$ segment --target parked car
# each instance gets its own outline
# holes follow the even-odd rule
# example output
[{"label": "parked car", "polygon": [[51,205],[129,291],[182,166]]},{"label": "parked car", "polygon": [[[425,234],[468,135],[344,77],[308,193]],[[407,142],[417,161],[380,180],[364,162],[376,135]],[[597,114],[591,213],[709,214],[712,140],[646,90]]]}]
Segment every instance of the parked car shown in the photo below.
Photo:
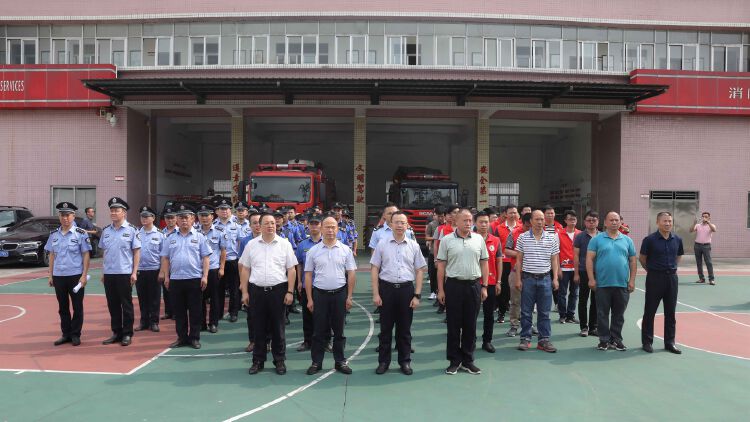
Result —
[{"label": "parked car", "polygon": [[26,207],[14,206],[0,206],[0,233],[6,232],[10,228],[18,224],[24,220],[34,216]]},{"label": "parked car", "polygon": [[[17,263],[33,263],[42,266],[47,266],[49,263],[49,258],[44,247],[52,231],[56,230],[60,225],[58,217],[48,216],[50,217],[35,217],[29,218],[14,226],[4,233],[0,233],[0,264]],[[81,218],[76,216],[75,221],[77,225],[81,223]]]}]

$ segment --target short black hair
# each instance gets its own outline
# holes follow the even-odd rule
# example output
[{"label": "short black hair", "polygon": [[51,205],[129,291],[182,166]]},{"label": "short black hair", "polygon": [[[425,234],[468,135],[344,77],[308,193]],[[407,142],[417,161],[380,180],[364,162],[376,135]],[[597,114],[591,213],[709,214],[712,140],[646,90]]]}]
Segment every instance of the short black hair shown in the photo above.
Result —
[{"label": "short black hair", "polygon": [[485,213],[489,216],[491,214],[497,214],[498,212],[493,207],[489,207],[484,209],[481,211]]},{"label": "short black hair", "polygon": [[485,210],[477,212],[474,216],[474,220],[475,222],[481,217],[488,217],[489,219],[489,213]]},{"label": "short black hair", "polygon": [[438,205],[434,208],[433,212],[434,214],[443,215],[445,214],[445,207],[442,205]]},{"label": "short black hair", "polygon": [[446,207],[446,214],[449,214],[458,209],[460,210],[460,208],[458,205],[452,204],[447,206]]},{"label": "short black hair", "polygon": [[383,207],[383,211],[384,210],[390,207],[394,207],[398,208],[397,204],[394,202],[388,201],[388,203],[387,201]]},{"label": "short black hair", "polygon": [[263,219],[267,216],[273,217],[272,218],[275,223],[275,217],[272,213],[268,212],[262,212],[261,214],[260,212],[260,217],[259,222],[262,223]]},{"label": "short black hair", "polygon": [[668,216],[672,217],[672,215],[670,212],[666,211],[662,211],[658,213],[656,217],[656,219],[658,222],[660,218],[664,216]]},{"label": "short black hair", "polygon": [[93,212],[94,208],[92,207],[87,207],[84,209],[84,213],[88,213],[89,210],[92,210]]},{"label": "short black hair", "polygon": [[591,217],[599,219],[599,214],[598,212],[593,210],[588,210],[583,219]]},{"label": "short black hair", "polygon": [[548,210],[552,210],[555,211],[555,209],[552,205],[548,204],[547,204],[542,207],[542,211],[545,212]]},{"label": "short black hair", "polygon": [[407,216],[407,223],[408,221],[408,215],[404,212],[400,210],[396,211],[391,215],[391,221],[394,219],[392,218],[398,215],[402,215]]},{"label": "short black hair", "polygon": [[710,216],[709,217],[711,216],[710,212],[706,211],[703,211],[701,214],[701,216],[706,215]]},{"label": "short black hair", "polygon": [[514,208],[517,210],[519,208],[514,204],[509,204],[505,206],[504,207],[504,212],[507,212],[509,209]]},{"label": "short black hair", "polygon": [[524,213],[521,219],[522,223],[530,223],[531,221],[532,213],[526,213],[525,215]]},{"label": "short black hair", "polygon": [[564,217],[566,220],[568,216],[572,216],[577,218],[577,214],[574,210],[570,209],[572,210],[566,210],[564,213]]}]

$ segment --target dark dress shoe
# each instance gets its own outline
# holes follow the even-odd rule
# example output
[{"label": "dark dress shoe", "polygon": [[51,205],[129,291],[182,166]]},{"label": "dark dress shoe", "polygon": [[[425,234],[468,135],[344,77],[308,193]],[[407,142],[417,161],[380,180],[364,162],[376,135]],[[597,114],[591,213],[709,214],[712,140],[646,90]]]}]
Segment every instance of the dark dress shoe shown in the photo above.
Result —
[{"label": "dark dress shoe", "polygon": [[179,339],[169,345],[170,348],[178,348],[182,347],[186,345],[186,342],[182,340]]},{"label": "dark dress shoe", "polygon": [[378,306],[374,311],[373,313],[376,314],[380,314],[381,310],[380,306],[379,308]]},{"label": "dark dress shoe", "polygon": [[321,364],[314,363],[307,369],[306,374],[309,375],[313,375],[320,371],[322,366]]},{"label": "dark dress shoe", "polygon": [[347,375],[352,374],[352,370],[348,365],[346,362],[335,363],[335,368],[337,371]]},{"label": "dark dress shoe", "polygon": [[643,350],[648,353],[653,353],[653,348],[651,344],[643,344],[642,347]]},{"label": "dark dress shoe", "polygon": [[484,342],[482,345],[482,349],[488,352],[489,353],[495,353],[496,349],[495,348],[492,344],[488,342]]},{"label": "dark dress shoe", "polygon": [[289,312],[291,313],[298,314],[301,312],[299,308],[295,306],[293,306],[289,308]]},{"label": "dark dress shoe", "polygon": [[139,331],[147,330],[149,327],[149,325],[142,324],[134,328],[134,331],[138,332]]},{"label": "dark dress shoe", "polygon": [[276,369],[275,370],[278,375],[282,375],[286,374],[287,370],[286,366],[284,361],[278,361],[274,363]]},{"label": "dark dress shoe", "polygon": [[61,337],[55,341],[53,342],[54,346],[58,346],[66,343],[71,342],[71,339],[72,338],[63,336],[64,337]]},{"label": "dark dress shoe", "polygon": [[106,339],[103,341],[102,342],[103,345],[108,345],[116,343],[121,341],[121,337],[119,335],[113,334],[110,338]]},{"label": "dark dress shoe", "polygon": [[254,349],[254,343],[252,342],[250,342],[246,348],[245,351],[248,353],[252,353]]},{"label": "dark dress shoe", "polygon": [[158,324],[154,323],[152,325],[151,323],[150,330],[153,332],[160,332],[160,329]]},{"label": "dark dress shoe", "polygon": [[123,336],[121,343],[122,346],[127,346],[131,344],[132,343],[132,339],[131,336]]},{"label": "dark dress shoe", "polygon": [[248,374],[253,375],[257,374],[259,372],[264,369],[264,364],[261,362],[253,362],[253,365],[249,368],[248,373]]},{"label": "dark dress shoe", "polygon": [[218,329],[216,325],[209,325],[208,327],[208,331],[211,333],[217,333]]},{"label": "dark dress shoe", "polygon": [[76,336],[72,336],[71,338],[71,342],[73,346],[79,346],[81,343],[80,337]]},{"label": "dark dress shoe", "polygon": [[160,317],[161,320],[165,320],[172,319],[172,315],[168,314],[166,314]]},{"label": "dark dress shoe", "polygon": [[304,342],[296,349],[298,352],[302,352],[310,350],[310,344],[306,342]]},{"label": "dark dress shoe", "polygon": [[405,363],[400,365],[401,372],[405,375],[412,375],[413,373],[413,371],[409,363]]},{"label": "dark dress shoe", "polygon": [[388,371],[389,367],[389,365],[385,363],[379,363],[379,364],[375,371],[376,374],[381,375]]},{"label": "dark dress shoe", "polygon": [[682,352],[682,351],[672,344],[665,346],[665,350],[669,351],[670,353],[677,354],[681,354]]},{"label": "dark dress shoe", "polygon": [[237,322],[238,318],[237,315],[231,315],[229,320],[232,324],[233,323]]},{"label": "dark dress shoe", "polygon": [[190,345],[193,349],[197,349],[196,350],[201,348],[201,344],[199,340],[198,340],[195,339],[190,341]]}]

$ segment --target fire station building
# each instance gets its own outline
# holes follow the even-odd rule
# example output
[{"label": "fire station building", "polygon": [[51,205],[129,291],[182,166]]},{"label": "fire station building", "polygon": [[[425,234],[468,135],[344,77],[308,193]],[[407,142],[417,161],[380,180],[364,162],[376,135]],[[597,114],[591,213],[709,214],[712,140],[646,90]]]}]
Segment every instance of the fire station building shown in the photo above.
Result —
[{"label": "fire station building", "polygon": [[654,226],[655,213],[664,209],[674,213],[677,231],[691,250],[693,237],[687,231],[702,210],[710,211],[721,232],[714,241],[715,257],[750,256],[750,142],[750,3],[743,0],[682,0],[648,1],[584,0],[576,2],[538,1],[303,1],[203,2],[134,0],[114,3],[37,0],[3,4],[0,28],[0,205],[27,205],[35,215],[50,215],[56,201],[73,200],[79,207],[96,206],[99,225],[107,224],[106,200],[121,195],[133,206],[148,204],[158,209],[174,195],[205,195],[208,190],[238,197],[238,185],[261,163],[285,163],[296,158],[321,163],[336,182],[339,201],[353,205],[356,223],[361,229],[369,206],[384,204],[390,179],[398,166],[420,166],[439,169],[460,185],[460,192],[469,205],[546,204],[577,210],[620,211],[638,243]]}]

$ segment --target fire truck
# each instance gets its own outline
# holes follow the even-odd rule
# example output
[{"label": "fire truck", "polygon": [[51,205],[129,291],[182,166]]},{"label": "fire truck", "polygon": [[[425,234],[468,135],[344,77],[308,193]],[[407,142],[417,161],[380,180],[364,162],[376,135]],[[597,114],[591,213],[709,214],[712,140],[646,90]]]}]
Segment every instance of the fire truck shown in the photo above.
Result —
[{"label": "fire truck", "polygon": [[285,164],[259,164],[256,171],[251,172],[248,180],[240,183],[239,191],[244,192],[248,203],[256,207],[265,204],[275,210],[282,206],[293,206],[298,213],[316,205],[327,210],[336,200],[336,193],[335,182],[326,175],[321,164],[306,160],[294,159]]},{"label": "fire truck", "polygon": [[457,203],[459,199],[458,194],[458,184],[450,180],[450,177],[439,170],[423,167],[408,167],[400,166],[394,174],[393,179],[388,191],[388,200],[395,203],[408,216],[408,221],[414,231],[418,241],[422,247],[425,247],[425,227],[430,222],[433,208],[438,204],[448,205]]}]

